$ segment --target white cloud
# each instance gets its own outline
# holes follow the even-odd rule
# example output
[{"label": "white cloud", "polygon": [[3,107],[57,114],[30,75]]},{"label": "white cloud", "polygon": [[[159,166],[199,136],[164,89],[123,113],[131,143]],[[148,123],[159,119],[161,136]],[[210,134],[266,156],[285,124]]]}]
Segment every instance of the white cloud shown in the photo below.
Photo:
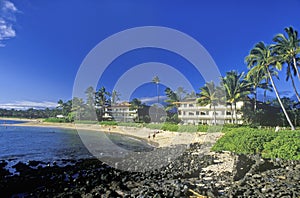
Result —
[{"label": "white cloud", "polygon": [[0,108],[4,109],[8,109],[25,110],[31,108],[37,109],[54,108],[57,106],[57,103],[48,101],[37,102],[29,101],[15,101],[17,102],[8,103],[4,103],[0,104]]},{"label": "white cloud", "polygon": [[[157,96],[153,96],[155,97],[148,97],[138,99],[143,103],[148,104],[158,103],[157,102]],[[165,96],[159,96],[159,100],[161,104],[163,102],[168,98]]]},{"label": "white cloud", "polygon": [[4,1],[3,4],[3,9],[8,11],[17,12],[18,10],[17,9],[13,3],[9,1]]},{"label": "white cloud", "polygon": [[16,16],[15,15],[18,11],[18,10],[12,2],[5,0],[2,1],[0,0],[0,47],[4,47],[5,45],[4,41],[15,37],[16,36],[16,32],[13,26],[16,20]]}]

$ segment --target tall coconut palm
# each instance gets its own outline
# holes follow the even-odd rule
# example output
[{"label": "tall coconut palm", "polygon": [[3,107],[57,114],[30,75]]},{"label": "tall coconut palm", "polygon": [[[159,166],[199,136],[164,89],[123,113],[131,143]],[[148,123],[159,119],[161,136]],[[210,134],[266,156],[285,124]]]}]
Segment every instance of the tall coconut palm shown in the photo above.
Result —
[{"label": "tall coconut palm", "polygon": [[277,53],[285,62],[290,63],[291,63],[292,68],[295,72],[296,76],[297,74],[300,81],[300,74],[297,63],[296,59],[300,52],[300,40],[298,37],[298,32],[291,27],[288,27],[284,29],[287,35],[281,34],[281,33],[276,35],[273,39],[273,41],[277,44],[273,46],[275,53]]},{"label": "tall coconut palm", "polygon": [[116,104],[119,99],[120,101],[120,93],[115,90],[113,90],[111,94],[111,104]]},{"label": "tall coconut palm", "polygon": [[111,94],[108,91],[107,92],[105,87],[101,87],[97,92],[96,90],[95,97],[95,102],[97,110],[96,111],[98,118],[99,122],[100,121],[103,119],[104,109],[105,111],[105,106],[109,105],[110,102],[108,98],[109,98]]},{"label": "tall coconut palm", "polygon": [[185,98],[186,94],[187,91],[183,89],[185,88],[182,87],[178,87],[176,91],[176,94],[179,101],[181,101]]},{"label": "tall coconut palm", "polygon": [[133,110],[137,110],[137,122],[141,121],[140,120],[139,109],[142,109],[143,107],[142,103],[139,99],[135,98],[130,102],[131,107],[130,105],[130,109]]},{"label": "tall coconut palm", "polygon": [[164,101],[167,103],[168,103],[166,107],[167,112],[168,111],[171,110],[175,108],[176,108],[178,107],[174,104],[177,102],[179,102],[178,95],[173,91],[169,88],[166,88],[165,91],[166,97],[167,95],[167,100]]},{"label": "tall coconut palm", "polygon": [[296,87],[295,83],[291,69],[291,64],[289,63],[287,63],[286,77],[286,81],[289,81],[287,80],[291,79],[292,85],[293,88],[298,101],[299,103],[300,101],[300,97]]},{"label": "tall coconut palm", "polygon": [[[250,93],[251,89],[251,84],[247,81],[244,78],[244,74],[243,72],[239,74],[237,71],[229,71],[223,79],[223,83],[225,90],[227,102],[230,103],[231,107],[231,114],[232,124],[233,122],[233,115],[235,115],[235,123],[237,123],[237,105],[236,107],[237,102],[241,101],[242,100]],[[232,106],[234,106],[234,111],[232,107]]]},{"label": "tall coconut palm", "polygon": [[272,67],[278,70],[282,70],[282,65],[278,62],[277,58],[273,55],[271,51],[271,47],[268,45],[266,45],[262,42],[258,42],[255,46],[250,52],[250,53],[245,59],[245,61],[250,69],[252,70],[249,71],[258,71],[262,70],[267,72],[268,78],[270,81],[278,101],[287,120],[290,125],[292,130],[296,130],[295,129],[283,105],[279,95],[278,92],[277,88],[275,84],[271,73],[270,70]]},{"label": "tall coconut palm", "polygon": [[218,87],[216,86],[215,85],[213,81],[205,84],[205,86],[200,88],[200,97],[199,97],[197,102],[201,105],[209,105],[210,109],[213,107],[214,123],[215,126],[216,124],[216,107],[218,104],[220,99],[219,94]]},{"label": "tall coconut palm", "polygon": [[84,108],[84,104],[85,106],[83,99],[75,97],[72,100],[72,111],[75,112],[76,116],[77,119],[80,120],[83,118]]},{"label": "tall coconut palm", "polygon": [[153,80],[152,78],[152,83],[153,81],[156,85],[156,87],[157,91],[156,89],[157,93],[157,103],[159,103],[159,86],[160,80],[158,76],[154,76]]},{"label": "tall coconut palm", "polygon": [[[245,78],[252,86],[253,87],[252,92],[252,93],[254,96],[254,111],[256,111],[257,107],[257,92],[258,88],[264,89],[265,90],[264,94],[264,98],[265,96],[266,90],[271,91],[272,91],[270,84],[266,82],[267,77],[265,73],[260,70],[261,71],[253,70],[250,72],[248,72]],[[264,100],[265,102],[265,99]]]},{"label": "tall coconut palm", "polygon": [[300,40],[298,37],[298,32],[291,27],[287,27],[289,28],[285,28],[286,35],[282,34],[277,34],[273,39],[273,41],[277,43],[273,46],[273,49],[276,54],[282,61],[282,63],[286,63],[287,67],[286,78],[287,82],[290,78],[291,79],[293,88],[297,98],[300,103],[300,98],[297,90],[295,85],[294,78],[293,76],[297,76],[298,74],[298,78],[300,81],[300,73],[298,68],[299,64],[298,64],[296,59],[300,52]]},{"label": "tall coconut palm", "polygon": [[85,92],[87,99],[86,98],[86,103],[89,108],[93,109],[95,104],[95,91],[93,87],[91,86],[87,88]]}]

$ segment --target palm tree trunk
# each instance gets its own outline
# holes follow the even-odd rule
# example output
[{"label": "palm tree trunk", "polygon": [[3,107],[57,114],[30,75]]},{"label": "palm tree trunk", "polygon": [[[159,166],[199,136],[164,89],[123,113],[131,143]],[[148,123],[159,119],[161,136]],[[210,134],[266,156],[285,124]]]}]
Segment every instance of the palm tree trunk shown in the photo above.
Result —
[{"label": "palm tree trunk", "polygon": [[295,86],[295,82],[294,81],[293,76],[291,76],[292,85],[296,96],[298,100],[298,102],[300,102],[300,98],[299,95]]},{"label": "palm tree trunk", "polygon": [[[264,92],[264,97],[263,102],[266,103],[266,96],[267,98],[266,92],[267,94],[267,89],[265,89]],[[269,84],[268,78],[267,77],[266,81],[267,87]]]},{"label": "palm tree trunk", "polygon": [[291,130],[295,130],[295,129],[286,111],[280,98],[276,87],[274,83],[273,79],[269,70],[270,69],[267,69],[268,75],[272,85],[277,98],[280,105],[283,111],[288,122],[291,127]]},{"label": "palm tree trunk", "polygon": [[157,103],[159,103],[159,86],[157,82]]},{"label": "palm tree trunk", "polygon": [[213,105],[214,111],[214,125],[216,125],[216,110],[215,105]]},{"label": "palm tree trunk", "polygon": [[239,124],[237,122],[237,114],[236,101],[234,104],[234,108],[235,120],[235,124]]},{"label": "palm tree trunk", "polygon": [[297,67],[296,59],[294,57],[293,60],[294,66],[298,76],[299,81],[300,79],[300,75],[299,71]]},{"label": "palm tree trunk", "polygon": [[231,123],[232,125],[234,123],[233,110],[232,104],[233,105],[231,102]]},{"label": "palm tree trunk", "polygon": [[256,112],[257,106],[257,88],[255,88],[253,93],[254,95],[254,112]]}]

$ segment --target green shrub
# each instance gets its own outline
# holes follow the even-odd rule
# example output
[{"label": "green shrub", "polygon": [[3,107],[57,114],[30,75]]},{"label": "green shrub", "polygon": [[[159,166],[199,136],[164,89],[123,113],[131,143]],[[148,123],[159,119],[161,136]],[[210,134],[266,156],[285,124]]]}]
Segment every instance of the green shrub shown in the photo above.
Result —
[{"label": "green shrub", "polygon": [[98,124],[106,126],[114,126],[119,124],[115,121],[102,121]]},{"label": "green shrub", "polygon": [[300,131],[284,131],[276,132],[273,130],[259,129],[255,129],[247,127],[243,127],[239,128],[233,129],[220,138],[212,148],[213,151],[221,151],[225,150],[240,154],[260,154],[266,158],[278,158],[296,160],[300,160]]},{"label": "green shrub", "polygon": [[77,124],[97,124],[98,122],[99,121],[87,120],[75,120],[74,122]]},{"label": "green shrub", "polygon": [[198,125],[197,130],[199,132],[207,132],[209,127],[208,125]]},{"label": "green shrub", "polygon": [[178,131],[179,126],[177,124],[169,123],[164,123],[161,129],[161,130],[168,131]]},{"label": "green shrub", "polygon": [[224,150],[231,151],[236,153],[253,154],[262,152],[264,143],[272,140],[276,137],[276,133],[272,131],[264,130],[260,130],[248,128],[235,128],[237,129],[232,129],[232,131],[228,132],[216,142],[217,143],[213,146],[212,150],[216,151],[220,151]]},{"label": "green shrub", "polygon": [[266,158],[280,158],[285,159],[300,160],[300,132],[282,131],[280,132],[279,132],[276,138],[271,141],[264,144],[264,149],[262,152],[262,156]]},{"label": "green shrub", "polygon": [[68,122],[68,120],[64,118],[60,118],[50,117],[52,118],[47,118],[42,121],[46,122],[59,123],[63,123]]}]

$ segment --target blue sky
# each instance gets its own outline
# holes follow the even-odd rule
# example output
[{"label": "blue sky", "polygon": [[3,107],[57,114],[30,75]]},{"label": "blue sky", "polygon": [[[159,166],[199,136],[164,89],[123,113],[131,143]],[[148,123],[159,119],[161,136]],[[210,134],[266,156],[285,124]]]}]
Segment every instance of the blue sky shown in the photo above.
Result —
[{"label": "blue sky", "polygon": [[[142,26],[163,26],[176,29],[187,34],[195,39],[205,47],[216,63],[223,76],[228,70],[248,71],[243,60],[255,43],[262,41],[270,43],[275,34],[282,33],[285,27],[292,26],[300,32],[300,0],[287,0],[283,2],[279,0],[262,0],[242,1],[234,0],[186,1],[180,0],[161,1],[157,0],[152,1],[70,0],[54,0],[50,1],[28,0],[0,0],[0,100],[0,106],[5,107],[21,105],[26,106],[52,106],[60,99],[67,100],[72,97],[73,84],[78,70],[84,58],[99,42],[114,34],[127,29]],[[162,62],[176,67],[188,77],[195,90],[202,86],[204,82],[202,78],[194,74],[193,70],[186,61],[174,54],[160,49],[142,49],[129,52],[115,60],[108,68],[107,75],[100,80],[99,85],[103,85],[111,89],[119,76],[132,66],[146,62]],[[150,82],[134,91],[134,96],[145,98],[155,97],[156,91]],[[277,81],[278,88],[282,94],[291,95],[291,85],[285,82],[284,76],[280,76],[281,81]],[[123,71],[119,66],[124,65]]]}]

